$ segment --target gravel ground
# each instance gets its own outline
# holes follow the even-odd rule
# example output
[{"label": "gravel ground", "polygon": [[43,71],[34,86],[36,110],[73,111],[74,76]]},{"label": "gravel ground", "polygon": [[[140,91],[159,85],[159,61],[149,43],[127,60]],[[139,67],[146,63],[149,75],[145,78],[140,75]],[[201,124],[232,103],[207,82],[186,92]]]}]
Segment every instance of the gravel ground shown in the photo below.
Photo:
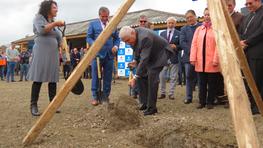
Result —
[{"label": "gravel ground", "polygon": [[[137,148],[146,147],[153,148],[157,147],[174,148],[210,148],[237,147],[237,143],[235,138],[232,121],[229,109],[226,109],[222,106],[217,106],[211,110],[204,109],[198,110],[195,108],[197,105],[197,95],[195,91],[194,95],[195,97],[192,104],[186,105],[183,102],[186,87],[176,86],[175,100],[164,99],[158,101],[158,115],[144,117],[138,109],[137,100],[128,96],[128,91],[127,80],[116,80],[116,83],[112,85],[111,104],[109,108],[105,106],[101,105],[94,107],[89,104],[90,92],[90,80],[83,80],[85,86],[85,92],[79,96],[70,93],[61,107],[61,113],[55,115],[39,136],[30,147],[44,148],[49,147],[53,148],[60,147],[66,148],[77,147],[88,147],[92,148],[96,147],[101,148],[107,147],[122,148],[126,147]],[[7,83],[4,81],[0,81],[0,143],[0,147],[22,147],[22,140],[29,130],[35,123],[38,117],[32,117],[30,113],[29,106],[31,86],[32,82],[19,82]],[[39,108],[41,113],[48,106],[48,101],[47,84],[43,84],[41,89],[39,101]],[[254,118],[260,141],[263,144],[263,118],[257,114]],[[64,79],[60,79],[58,89],[64,84]]]}]

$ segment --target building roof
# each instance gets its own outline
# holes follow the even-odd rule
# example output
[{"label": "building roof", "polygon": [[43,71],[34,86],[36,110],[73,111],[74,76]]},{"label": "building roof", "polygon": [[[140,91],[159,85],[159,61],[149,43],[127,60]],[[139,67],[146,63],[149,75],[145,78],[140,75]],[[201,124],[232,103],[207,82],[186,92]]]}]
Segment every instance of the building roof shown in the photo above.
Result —
[{"label": "building roof", "polygon": [[[171,16],[176,18],[177,20],[177,22],[184,22],[186,21],[184,15],[180,14],[173,13],[156,10],[150,9],[143,9],[145,10],[136,11],[127,13],[117,27],[120,28],[127,25],[130,26],[137,26],[138,24],[138,19],[140,15],[144,15],[148,17],[148,21],[154,24],[166,23],[166,19]],[[66,36],[74,36],[86,34],[87,28],[90,22],[96,19],[97,18],[93,19],[92,19],[84,21],[71,23],[67,24],[66,32]],[[34,36],[29,36],[24,38],[13,42],[14,43],[20,43],[29,41],[34,39]]]}]

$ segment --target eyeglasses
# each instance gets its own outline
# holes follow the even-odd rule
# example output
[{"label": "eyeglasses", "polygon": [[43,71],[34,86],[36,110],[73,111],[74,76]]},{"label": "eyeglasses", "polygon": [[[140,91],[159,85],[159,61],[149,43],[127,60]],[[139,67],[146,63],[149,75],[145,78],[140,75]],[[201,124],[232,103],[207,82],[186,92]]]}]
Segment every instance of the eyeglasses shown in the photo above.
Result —
[{"label": "eyeglasses", "polygon": [[252,2],[249,2],[245,3],[245,6],[248,6],[254,4]]}]

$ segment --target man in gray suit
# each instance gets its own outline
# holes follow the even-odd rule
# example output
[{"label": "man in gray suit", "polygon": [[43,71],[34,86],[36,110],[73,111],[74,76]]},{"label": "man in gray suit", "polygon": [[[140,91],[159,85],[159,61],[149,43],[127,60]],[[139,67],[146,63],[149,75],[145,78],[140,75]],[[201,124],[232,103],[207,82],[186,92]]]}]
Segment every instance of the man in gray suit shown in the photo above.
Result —
[{"label": "man in gray suit", "polygon": [[170,83],[169,95],[169,99],[174,100],[174,95],[176,84],[177,77],[178,73],[178,51],[180,48],[179,41],[180,33],[181,32],[176,29],[175,30],[176,24],[176,19],[173,17],[169,17],[167,20],[167,30],[164,31],[159,35],[168,41],[170,45],[170,47],[176,50],[175,55],[169,59],[167,59],[169,64],[169,66],[165,66],[163,69],[160,74],[160,90],[161,96],[157,99],[164,99],[166,96],[166,75],[170,69],[169,79],[170,79],[169,83]]},{"label": "man in gray suit", "polygon": [[167,60],[169,56],[173,51],[169,46],[168,42],[164,39],[151,30],[146,28],[139,27],[135,29],[128,26],[124,26],[120,31],[119,36],[125,43],[130,44],[135,51],[138,50],[140,54],[140,62],[134,62],[134,67],[137,63],[137,69],[136,74],[130,82],[132,87],[134,86],[137,78],[144,76],[146,71],[147,71],[148,80],[148,84],[145,84],[148,89],[146,89],[147,91],[142,93],[147,94],[147,99],[146,110],[144,111],[144,115],[151,115],[157,113],[156,103],[157,99],[158,88],[159,80],[159,74],[163,67],[167,65]]}]

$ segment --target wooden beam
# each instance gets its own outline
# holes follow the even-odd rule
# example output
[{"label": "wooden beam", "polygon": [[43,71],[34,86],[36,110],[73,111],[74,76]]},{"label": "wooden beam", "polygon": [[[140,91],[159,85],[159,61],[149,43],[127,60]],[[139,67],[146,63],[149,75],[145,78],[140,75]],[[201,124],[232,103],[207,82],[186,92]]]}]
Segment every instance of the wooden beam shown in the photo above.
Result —
[{"label": "wooden beam", "polygon": [[239,63],[238,58],[236,51],[236,47],[241,49],[239,42],[238,36],[236,32],[232,21],[229,15],[224,0],[208,0],[208,5],[215,35],[216,39],[217,47],[219,54],[220,64],[224,78],[225,85],[227,89],[231,112],[235,129],[235,133],[238,145],[241,148],[249,148],[247,147],[255,148],[259,148],[260,146],[254,122],[252,116],[251,112],[248,98],[242,77]]},{"label": "wooden beam", "polygon": [[62,104],[68,94],[79,79],[87,67],[95,57],[96,55],[115,29],[117,28],[117,26],[134,2],[136,0],[126,0],[121,6],[116,13],[116,14],[111,20],[104,30],[101,33],[97,39],[90,48],[87,53],[64,84],[60,89],[57,94],[53,100],[48,106],[38,120],[34,126],[32,127],[23,140],[23,144],[25,145],[29,145],[30,144],[35,140],[42,130],[51,119],[56,111]]}]

